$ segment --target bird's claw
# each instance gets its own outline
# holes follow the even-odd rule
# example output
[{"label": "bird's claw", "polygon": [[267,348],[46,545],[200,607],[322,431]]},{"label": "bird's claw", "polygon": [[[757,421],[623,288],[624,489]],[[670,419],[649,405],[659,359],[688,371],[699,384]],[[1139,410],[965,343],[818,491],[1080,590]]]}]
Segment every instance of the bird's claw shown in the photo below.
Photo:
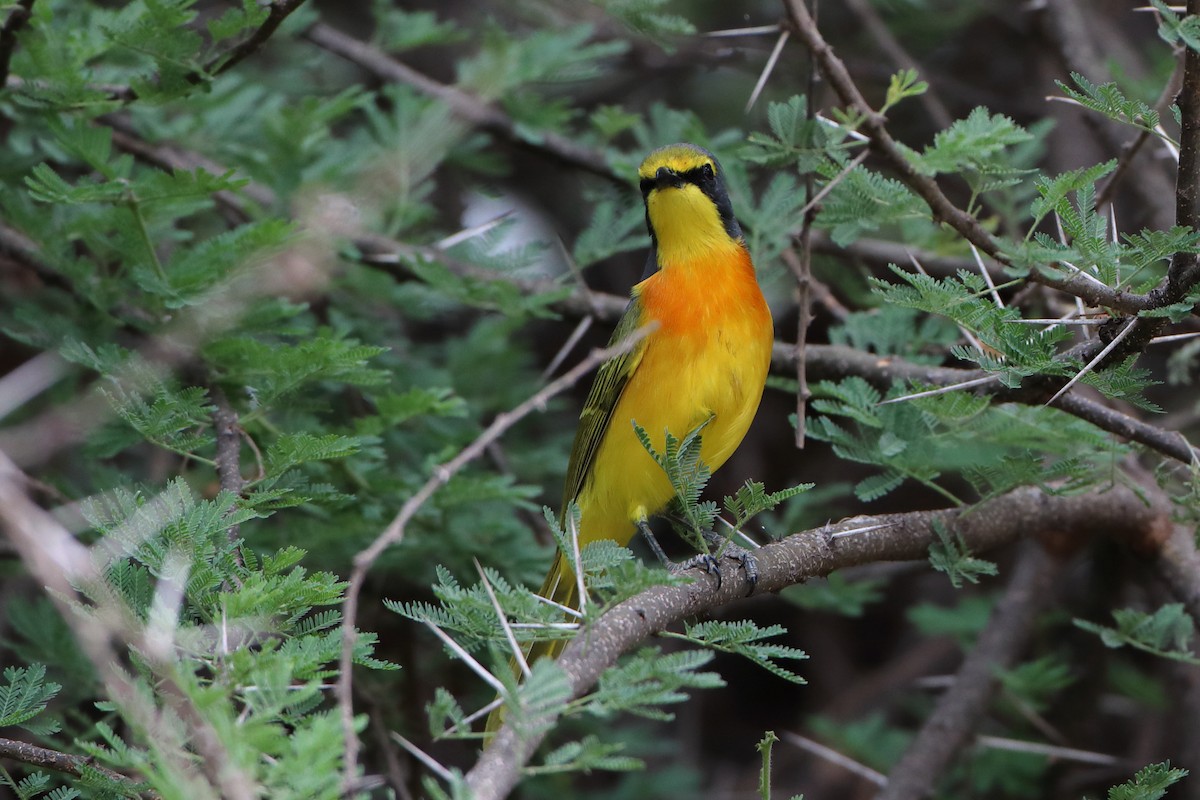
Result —
[{"label": "bird's claw", "polygon": [[[756,557],[749,551],[743,548],[732,545],[726,545],[724,555],[734,560],[740,564],[745,574],[749,589],[746,596],[752,595],[757,583],[759,575]],[[683,562],[672,565],[672,571],[679,572],[695,568],[702,568],[707,574],[715,575],[718,590],[722,587],[723,577],[719,560],[711,554],[700,554],[690,558]]]},{"label": "bird's claw", "polygon": [[680,572],[695,568],[701,568],[708,574],[715,575],[717,583],[717,589],[719,590],[722,584],[722,576],[718,560],[712,555],[706,553],[704,554],[699,554],[677,564],[672,565],[673,571]]},{"label": "bird's claw", "polygon": [[753,594],[757,584],[759,576],[757,558],[748,550],[739,547],[727,548],[727,555],[734,559],[740,563],[745,574],[749,588],[746,594],[747,597]]}]

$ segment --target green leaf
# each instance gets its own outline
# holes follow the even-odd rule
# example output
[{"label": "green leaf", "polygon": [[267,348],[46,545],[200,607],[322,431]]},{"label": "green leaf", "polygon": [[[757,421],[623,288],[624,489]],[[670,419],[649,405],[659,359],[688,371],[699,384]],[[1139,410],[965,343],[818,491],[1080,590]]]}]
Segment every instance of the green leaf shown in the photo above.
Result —
[{"label": "green leaf", "polygon": [[986,173],[1009,169],[1008,165],[1001,157],[1006,149],[1029,141],[1034,137],[1008,117],[1000,114],[992,115],[984,108],[980,107],[973,110],[966,119],[958,120],[949,128],[936,134],[933,144],[926,148],[917,161],[918,168],[931,175],[969,170]]},{"label": "green leaf", "polygon": [[620,192],[614,188],[588,197],[592,211],[588,225],[577,237],[572,253],[575,262],[582,269],[620,253],[643,247],[645,243],[644,223],[644,210],[641,203],[629,192]]},{"label": "green leaf", "polygon": [[44,681],[46,669],[42,664],[35,664],[26,668],[10,667],[4,670],[5,685],[0,685],[0,727],[19,726],[41,734],[56,733],[59,727],[56,722],[45,724],[32,723],[33,718],[45,710],[48,702],[58,694],[62,687],[58,683]]},{"label": "green leaf", "polygon": [[[1168,141],[1174,141],[1159,131],[1160,119],[1158,112],[1143,101],[1128,98],[1116,83],[1112,82],[1096,85],[1079,73],[1071,72],[1071,78],[1078,89],[1069,86],[1060,81],[1055,81],[1059,88],[1069,97],[1084,107],[1111,119],[1147,132]],[[1191,34],[1200,33],[1200,25],[1190,24]],[[1190,18],[1196,23],[1200,22],[1199,18]],[[1168,14],[1172,19],[1174,15]]]},{"label": "green leaf", "polygon": [[702,623],[685,625],[685,634],[665,632],[664,636],[682,639],[714,650],[740,655],[779,677],[797,684],[807,683],[802,677],[777,663],[778,659],[802,660],[808,658],[807,654],[797,648],[776,644],[766,644],[761,640],[786,633],[786,629],[779,625],[772,625],[762,629],[751,621],[707,621]]},{"label": "green leaf", "polygon": [[266,462],[270,471],[277,474],[304,463],[346,458],[359,452],[362,446],[361,438],[333,434],[315,435],[305,432],[281,435],[267,452]]},{"label": "green leaf", "polygon": [[735,529],[741,529],[754,517],[763,512],[772,510],[781,503],[813,488],[816,484],[806,483],[768,494],[763,484],[756,481],[748,481],[739,488],[734,496],[726,496],[723,501],[725,510],[735,515],[731,526]]},{"label": "green leaf", "polygon": [[433,11],[411,11],[397,7],[386,0],[372,0],[372,9],[376,22],[374,37],[376,46],[389,53],[397,53],[417,47],[450,44],[464,40],[468,34],[452,21],[441,21]]},{"label": "green leaf", "polygon": [[978,583],[980,576],[989,576],[997,574],[997,568],[994,563],[971,556],[961,536],[951,534],[946,525],[939,519],[934,519],[932,526],[939,540],[930,545],[930,563],[937,570],[946,573],[955,589],[962,588],[963,582]]},{"label": "green leaf", "polygon": [[929,86],[927,82],[919,79],[919,73],[914,69],[904,69],[892,75],[890,79],[885,101],[879,112],[883,113],[904,99],[924,94],[928,90]]},{"label": "green leaf", "polygon": [[685,17],[663,9],[669,5],[669,0],[598,0],[598,4],[632,30],[652,40],[668,51],[672,51],[674,42],[681,37],[690,36],[696,33],[696,27]]},{"label": "green leaf", "polygon": [[[816,218],[816,225],[830,231],[830,235],[838,245],[847,246],[864,234],[903,221],[925,218],[928,212],[923,203],[904,184],[894,179],[888,178],[859,165],[845,175],[826,197]],[[840,170],[840,166],[832,165],[819,167],[822,177],[833,179]]]},{"label": "green leaf", "polygon": [[1193,15],[1178,16],[1176,11],[1161,0],[1151,0],[1152,4],[1158,11],[1157,15],[1159,20],[1158,35],[1169,44],[1181,42],[1192,50],[1200,50],[1200,17]]},{"label": "green leaf", "polygon": [[1031,206],[1032,220],[1026,240],[1030,236],[1047,214],[1059,207],[1068,195],[1094,183],[1111,172],[1117,167],[1117,159],[1112,159],[1093,166],[1081,168],[1060,174],[1052,179],[1044,177],[1037,178],[1035,184],[1041,197],[1033,202]]},{"label": "green leaf", "polygon": [[1116,627],[1107,627],[1079,619],[1073,620],[1076,626],[1098,635],[1106,647],[1117,648],[1127,645],[1163,658],[1200,666],[1200,660],[1191,654],[1190,643],[1195,631],[1194,623],[1182,604],[1172,603],[1163,606],[1151,614],[1132,609],[1119,609],[1112,612]]},{"label": "green leaf", "polygon": [[220,17],[207,21],[206,26],[213,41],[217,42],[237,36],[243,32],[261,26],[270,13],[270,9],[262,6],[253,0],[242,0],[241,7],[228,8]]},{"label": "green leaf", "polygon": [[674,507],[680,522],[676,527],[683,538],[702,552],[709,552],[704,533],[712,530],[716,515],[715,504],[700,502],[701,494],[711,475],[711,469],[700,459],[703,429],[713,420],[711,416],[691,430],[681,441],[668,431],[664,431],[663,445],[660,451],[649,433],[633,420],[635,434],[644,448],[665,473],[675,493]]},{"label": "green leaf", "polygon": [[662,707],[687,700],[685,688],[715,688],[726,685],[717,673],[696,671],[711,661],[713,653],[703,651],[687,650],[664,654],[656,647],[642,649],[631,657],[602,673],[595,692],[589,698],[586,707],[590,712],[602,717],[608,717],[623,711],[651,719],[667,721],[674,716]]},{"label": "green leaf", "polygon": [[1168,760],[1146,766],[1137,772],[1134,778],[1109,790],[1108,800],[1158,800],[1165,796],[1167,788],[1181,780],[1189,774],[1188,769],[1172,768]]},{"label": "green leaf", "polygon": [[837,134],[828,126],[817,119],[808,117],[807,100],[803,95],[794,95],[785,102],[769,102],[767,108],[767,119],[771,134],[750,133],[740,154],[744,161],[774,167],[792,166],[800,173],[811,172],[829,159],[826,150],[833,147],[841,149],[845,147],[844,143],[834,144]]},{"label": "green leaf", "polygon": [[567,743],[555,749],[546,755],[541,764],[527,767],[528,773],[534,775],[581,771],[586,773],[594,770],[617,771],[627,771],[644,769],[645,765],[640,759],[619,755],[625,748],[624,744],[619,742],[609,743],[603,742],[593,735],[588,735],[581,740]]}]

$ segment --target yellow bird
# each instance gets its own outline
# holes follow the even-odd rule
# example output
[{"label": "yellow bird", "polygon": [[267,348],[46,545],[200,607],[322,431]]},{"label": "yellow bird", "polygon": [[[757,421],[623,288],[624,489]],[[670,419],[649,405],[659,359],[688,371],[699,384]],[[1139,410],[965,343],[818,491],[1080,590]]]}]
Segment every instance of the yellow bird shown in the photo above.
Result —
[{"label": "yellow bird", "polygon": [[[658,325],[629,352],[607,361],[600,368],[586,400],[571,453],[564,492],[562,519],[571,501],[582,511],[578,535],[580,546],[606,538],[625,546],[650,516],[662,510],[675,495],[666,476],[637,439],[632,423],[642,426],[661,453],[667,431],[679,439],[711,417],[702,434],[701,458],[715,471],[739,446],[757,411],[768,371],[773,343],[772,320],[740,228],[734,216],[721,167],[711,152],[691,144],[675,144],[652,151],[642,163],[638,172],[652,245],[645,279],[633,286],[631,300],[609,343],[614,345],[646,324]],[[577,580],[561,552],[555,558],[539,594],[563,605],[577,607]],[[555,656],[566,643],[563,639],[534,645],[529,661],[543,654]]]},{"label": "yellow bird", "polygon": [[[628,352],[603,363],[588,394],[570,456],[560,520],[565,524],[567,507],[573,502],[580,508],[579,547],[607,538],[625,546],[649,517],[664,508],[674,495],[666,475],[638,440],[632,423],[639,423],[660,453],[665,447],[666,431],[681,439],[707,419],[702,435],[701,458],[715,471],[739,446],[757,411],[766,380],[773,343],[772,319],[728,196],[721,167],[711,153],[692,144],[675,144],[650,152],[638,170],[652,245],[645,278],[633,287],[631,300],[609,343],[613,346],[650,322],[658,325]],[[563,605],[578,609],[577,580],[568,562],[558,552],[539,594]],[[555,657],[567,643],[561,639],[533,644],[526,657],[530,663],[544,655]],[[502,709],[495,710],[486,723],[489,736],[501,725]]]}]

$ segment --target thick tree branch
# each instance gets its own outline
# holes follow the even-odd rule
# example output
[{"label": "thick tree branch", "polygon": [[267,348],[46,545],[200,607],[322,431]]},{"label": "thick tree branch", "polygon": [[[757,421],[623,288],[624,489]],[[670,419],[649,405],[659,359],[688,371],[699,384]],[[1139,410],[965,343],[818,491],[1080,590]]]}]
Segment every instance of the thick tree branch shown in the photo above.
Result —
[{"label": "thick tree branch", "polygon": [[986,627],[956,673],[953,684],[939,699],[932,713],[900,760],[891,770],[877,800],[920,800],[929,796],[940,778],[963,747],[971,742],[998,681],[998,671],[1011,666],[1020,655],[1029,639],[1036,613],[1049,602],[1054,577],[1060,572],[1062,562],[1031,542],[1025,548],[1013,571],[1011,582],[998,603]]},{"label": "thick tree branch", "polygon": [[[1175,196],[1176,200],[1175,224],[1200,230],[1200,51],[1189,47],[1185,54],[1182,88],[1177,99],[1181,115],[1179,163]],[[1200,0],[1188,0],[1185,13],[1190,16],[1200,15]]]},{"label": "thick tree branch", "polygon": [[[936,521],[959,535],[972,552],[979,553],[1020,538],[1053,531],[1081,537],[1103,535],[1151,542],[1169,521],[1158,506],[1147,504],[1135,491],[1121,485],[1105,491],[1069,496],[1052,496],[1030,488],[1020,489],[971,508],[928,511],[855,518],[826,529],[798,533],[756,550],[759,568],[757,592],[774,592],[812,577],[824,576],[840,568],[876,562],[925,559],[936,536],[933,526]],[[746,588],[743,581],[726,578],[718,588],[714,577],[699,573],[691,584],[653,588],[612,608],[578,634],[567,646],[557,663],[567,675],[574,698],[582,697],[595,683],[601,673],[622,654],[647,637],[689,617],[743,600]],[[521,738],[510,725],[503,726],[466,778],[477,800],[498,800],[508,795],[544,734]],[[838,538],[837,531],[877,525],[881,528]],[[731,559],[724,570],[726,576],[741,574]]]}]

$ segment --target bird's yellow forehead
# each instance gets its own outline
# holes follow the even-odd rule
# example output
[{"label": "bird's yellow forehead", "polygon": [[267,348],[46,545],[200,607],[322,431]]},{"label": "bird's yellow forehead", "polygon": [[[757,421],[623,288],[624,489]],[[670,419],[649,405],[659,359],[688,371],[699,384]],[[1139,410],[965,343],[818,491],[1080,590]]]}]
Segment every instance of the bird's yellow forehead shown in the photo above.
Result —
[{"label": "bird's yellow forehead", "polygon": [[665,167],[678,174],[687,172],[707,164],[716,171],[715,160],[711,154],[698,146],[687,144],[674,144],[654,150],[643,161],[639,169],[639,179],[653,178],[661,167]]}]

